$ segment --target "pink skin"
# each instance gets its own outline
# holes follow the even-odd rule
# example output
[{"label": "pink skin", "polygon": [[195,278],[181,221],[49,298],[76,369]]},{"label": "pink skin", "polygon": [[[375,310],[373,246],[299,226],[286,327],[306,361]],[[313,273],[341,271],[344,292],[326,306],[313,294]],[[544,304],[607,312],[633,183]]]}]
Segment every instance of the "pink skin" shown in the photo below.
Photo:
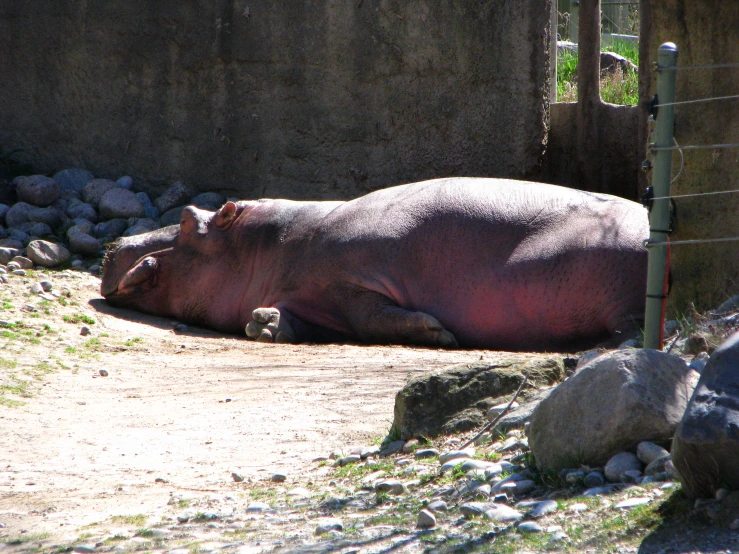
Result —
[{"label": "pink skin", "polygon": [[111,257],[103,279],[103,293],[112,303],[240,334],[247,324],[258,332],[267,326],[266,320],[252,322],[254,309],[274,306],[281,313],[280,323],[271,327],[270,338],[283,330],[283,341],[352,341],[527,350],[580,348],[633,330],[643,316],[647,255],[641,243],[648,235],[646,211],[634,202],[547,185],[495,179],[459,178],[424,182],[381,190],[349,202],[298,202],[274,200],[228,203],[216,213],[189,207],[183,213],[179,236],[162,247],[162,240],[142,255],[144,237],[133,247],[124,240]]}]

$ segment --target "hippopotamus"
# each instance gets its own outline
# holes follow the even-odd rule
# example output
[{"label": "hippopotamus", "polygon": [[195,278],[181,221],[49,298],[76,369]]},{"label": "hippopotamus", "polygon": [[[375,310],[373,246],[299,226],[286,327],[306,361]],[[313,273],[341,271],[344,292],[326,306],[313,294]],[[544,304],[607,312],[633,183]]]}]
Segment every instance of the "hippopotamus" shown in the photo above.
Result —
[{"label": "hippopotamus", "polygon": [[299,201],[272,199],[227,202],[216,212],[186,206],[179,225],[119,240],[111,246],[104,263],[101,292],[110,304],[163,316],[229,333],[245,333],[264,342],[350,342],[531,351],[560,351],[584,348],[608,340],[619,341],[639,328],[644,314],[647,254],[643,242],[649,236],[647,212],[641,205],[621,198],[540,183],[490,178],[445,178],[381,189],[350,201]]}]

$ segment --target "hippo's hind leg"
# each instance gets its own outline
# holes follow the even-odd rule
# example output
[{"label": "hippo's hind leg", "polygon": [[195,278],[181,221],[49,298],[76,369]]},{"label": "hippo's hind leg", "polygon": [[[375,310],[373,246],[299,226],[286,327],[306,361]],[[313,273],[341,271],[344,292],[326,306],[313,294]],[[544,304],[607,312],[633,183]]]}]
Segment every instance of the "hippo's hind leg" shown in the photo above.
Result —
[{"label": "hippo's hind leg", "polygon": [[384,295],[370,291],[353,292],[350,305],[352,309],[345,314],[358,338],[364,342],[375,344],[402,344],[449,348],[458,348],[458,343],[455,337],[434,317],[424,312],[410,311],[400,307]]}]

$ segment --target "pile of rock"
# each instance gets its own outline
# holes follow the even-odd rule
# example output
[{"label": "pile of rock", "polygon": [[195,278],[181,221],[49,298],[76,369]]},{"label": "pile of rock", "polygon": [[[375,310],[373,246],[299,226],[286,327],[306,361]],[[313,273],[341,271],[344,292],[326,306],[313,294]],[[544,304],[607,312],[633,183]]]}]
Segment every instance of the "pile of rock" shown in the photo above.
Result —
[{"label": "pile of rock", "polygon": [[50,177],[39,175],[17,177],[10,182],[0,180],[0,263],[6,263],[15,256],[25,254],[38,265],[52,267],[66,263],[72,254],[87,258],[95,258],[103,255],[104,245],[122,236],[131,236],[178,223],[182,209],[187,205],[192,204],[204,209],[217,210],[227,199],[218,193],[209,192],[194,196],[191,190],[181,182],[176,182],[153,201],[146,192],[135,192],[132,177],[124,176],[116,181],[94,177],[89,171],[82,169],[65,169]]}]

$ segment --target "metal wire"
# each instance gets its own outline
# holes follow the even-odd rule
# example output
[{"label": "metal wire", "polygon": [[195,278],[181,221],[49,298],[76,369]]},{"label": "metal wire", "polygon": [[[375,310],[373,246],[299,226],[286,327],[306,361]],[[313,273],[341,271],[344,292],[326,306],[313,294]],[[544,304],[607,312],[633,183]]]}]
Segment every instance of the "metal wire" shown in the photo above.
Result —
[{"label": "metal wire", "polygon": [[735,190],[717,191],[702,193],[697,193],[678,195],[669,196],[657,197],[652,198],[651,200],[657,200],[668,199],[681,198],[702,196],[719,195],[724,194],[739,193],[739,189]]},{"label": "metal wire", "polygon": [[676,181],[681,174],[684,167],[684,155],[682,149],[679,148],[679,145],[676,140],[674,136],[673,137],[673,141],[674,145],[678,147],[678,151],[680,155],[681,163],[679,171],[671,181],[670,184],[671,185]]},{"label": "metal wire", "polygon": [[728,63],[724,64],[709,64],[701,65],[685,66],[663,67],[656,67],[656,71],[664,71],[701,69],[724,68],[739,68],[739,63]]},{"label": "metal wire", "polygon": [[651,242],[648,240],[643,243],[646,248],[668,246],[680,245],[687,244],[696,244],[705,243],[720,242],[739,241],[739,236],[737,237],[718,238],[710,239],[696,239],[675,241],[655,242]]},{"label": "metal wire", "polygon": [[653,151],[680,150],[716,149],[727,148],[732,148],[739,147],[739,143],[728,143],[724,144],[702,145],[676,146],[656,146],[653,144],[649,144],[649,149]]},{"label": "metal wire", "polygon": [[658,104],[653,107],[659,107],[680,105],[689,104],[701,103],[720,100],[735,99],[739,99],[739,95],[734,95],[730,96],[716,97],[708,98],[691,100],[674,102],[670,103]]}]

